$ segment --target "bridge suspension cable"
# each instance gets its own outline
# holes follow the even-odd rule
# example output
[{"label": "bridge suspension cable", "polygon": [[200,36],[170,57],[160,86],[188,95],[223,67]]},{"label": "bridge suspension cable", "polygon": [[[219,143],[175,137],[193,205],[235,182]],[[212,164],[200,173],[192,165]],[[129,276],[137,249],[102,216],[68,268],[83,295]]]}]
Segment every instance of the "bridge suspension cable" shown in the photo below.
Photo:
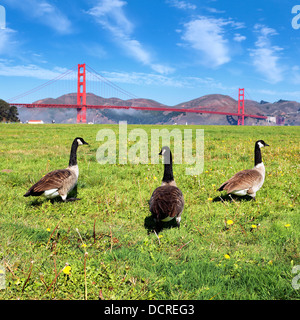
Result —
[{"label": "bridge suspension cable", "polygon": [[107,83],[106,84],[127,97],[128,98],[134,99],[138,98],[137,96],[123,89],[114,83],[104,77],[99,73],[93,69],[93,68],[86,64],[87,70],[88,72],[92,73],[96,77],[103,82]]},{"label": "bridge suspension cable", "polygon": [[13,102],[31,94],[38,91],[51,84],[63,78],[76,70],[77,66],[75,66],[61,74],[54,78],[32,89],[16,96],[9,99],[8,100],[9,103]]}]

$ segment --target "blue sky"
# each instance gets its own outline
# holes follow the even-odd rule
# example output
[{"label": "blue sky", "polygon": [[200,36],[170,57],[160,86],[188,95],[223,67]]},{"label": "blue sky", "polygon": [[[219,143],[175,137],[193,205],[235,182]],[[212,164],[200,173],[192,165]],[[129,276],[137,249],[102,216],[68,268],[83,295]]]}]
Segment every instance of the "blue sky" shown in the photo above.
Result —
[{"label": "blue sky", "polygon": [[69,69],[79,63],[86,63],[105,77],[119,86],[139,97],[150,98],[169,105],[173,105],[213,93],[227,94],[237,98],[237,90],[244,87],[247,99],[274,101],[281,99],[300,101],[300,29],[294,29],[291,23],[293,18],[297,18],[292,9],[298,2],[292,1],[269,0],[264,1],[178,0],[60,0],[4,0],[0,3],[6,10],[6,29],[0,29],[0,98],[7,99],[33,88]]}]

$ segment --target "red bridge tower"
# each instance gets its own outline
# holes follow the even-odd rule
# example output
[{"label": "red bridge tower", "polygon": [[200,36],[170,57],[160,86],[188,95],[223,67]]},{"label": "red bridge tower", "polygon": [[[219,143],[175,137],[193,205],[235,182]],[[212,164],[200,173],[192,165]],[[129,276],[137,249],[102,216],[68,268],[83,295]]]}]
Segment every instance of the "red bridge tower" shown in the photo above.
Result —
[{"label": "red bridge tower", "polygon": [[238,125],[244,125],[244,94],[244,88],[239,88],[238,101],[238,114],[241,114],[241,116],[238,116]]},{"label": "red bridge tower", "polygon": [[78,107],[77,110],[77,123],[86,123],[86,68],[85,64],[78,64],[78,70],[77,91],[77,105],[83,107]]}]

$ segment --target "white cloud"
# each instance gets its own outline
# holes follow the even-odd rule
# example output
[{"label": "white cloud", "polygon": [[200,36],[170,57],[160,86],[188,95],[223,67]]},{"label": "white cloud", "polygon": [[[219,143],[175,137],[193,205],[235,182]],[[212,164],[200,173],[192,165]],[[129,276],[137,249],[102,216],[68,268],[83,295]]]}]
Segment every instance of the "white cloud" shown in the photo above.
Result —
[{"label": "white cloud", "polygon": [[57,67],[51,70],[43,68],[33,64],[23,65],[13,65],[10,61],[2,59],[1,61],[0,59],[0,76],[19,77],[26,77],[42,79],[47,80],[53,79],[58,76],[67,71],[67,69],[63,68]]},{"label": "white cloud", "polygon": [[220,14],[225,13],[225,11],[216,9],[214,8],[208,7],[205,9],[211,13],[215,13]]},{"label": "white cloud", "polygon": [[121,44],[130,54],[136,58],[141,62],[146,65],[151,65],[151,58],[150,53],[145,50],[140,42],[136,40],[132,39],[129,38],[129,37],[125,37],[121,40],[123,40]]},{"label": "white cloud", "polygon": [[182,38],[184,40],[194,49],[201,53],[202,63],[206,65],[206,66],[215,67],[222,65],[230,61],[230,57],[228,43],[224,36],[224,25],[228,24],[228,20],[227,22],[222,19],[218,19],[205,17],[200,17],[195,20],[190,21],[184,25],[185,29],[183,33]]},{"label": "white cloud", "polygon": [[127,3],[121,0],[100,0],[96,6],[95,6],[86,12],[91,15],[95,18],[97,22],[114,34],[115,36],[122,37],[129,34],[133,31],[133,26],[131,22],[127,18],[124,13],[123,8]]},{"label": "white cloud", "polygon": [[189,1],[173,0],[167,0],[166,2],[172,6],[177,8],[179,9],[188,10],[186,9],[195,10],[197,8],[196,5],[194,5],[188,2]]},{"label": "white cloud", "polygon": [[122,47],[127,53],[141,63],[150,67],[155,71],[161,73],[169,73],[174,71],[174,69],[170,67],[154,63],[151,55],[144,47],[141,42],[133,38],[132,34],[134,29],[134,25],[129,20],[126,16],[123,7],[128,3],[121,0],[100,0],[96,6],[95,6],[86,12],[94,17],[97,22],[105,29],[109,31],[113,36],[116,43]]},{"label": "white cloud", "polygon": [[231,18],[226,19],[222,18],[216,18],[205,16],[199,16],[184,25],[184,29],[176,32],[181,33],[181,38],[186,43],[182,44],[177,45],[190,47],[200,53],[200,63],[208,67],[214,68],[227,63],[231,60],[230,44],[229,40],[242,41],[247,38],[236,32],[232,40],[232,30],[236,30],[246,28],[244,23],[235,21]]},{"label": "white cloud", "polygon": [[142,73],[134,72],[130,73],[122,72],[112,72],[102,71],[101,74],[108,80],[115,83],[121,83],[141,85],[150,86],[168,87],[175,88],[184,88],[188,89],[201,87],[212,88],[226,90],[233,89],[226,87],[221,83],[212,78],[206,77],[207,78],[193,77],[180,77],[161,75],[150,73]]},{"label": "white cloud", "polygon": [[[277,90],[259,89],[254,89],[248,88],[247,91],[252,94],[258,94],[264,96],[269,96],[271,100],[272,99],[290,99],[288,100],[296,99],[298,100],[300,95],[300,91],[281,91]],[[290,97],[288,98],[283,98],[285,97]]]},{"label": "white cloud", "polygon": [[233,40],[237,42],[241,42],[245,40],[246,40],[246,36],[244,36],[238,33],[236,33],[235,35],[234,33],[234,37]]},{"label": "white cloud", "polygon": [[7,0],[7,4],[22,10],[27,16],[32,18],[33,22],[36,18],[40,23],[48,26],[53,29],[59,33],[64,34],[69,34],[72,30],[72,25],[70,21],[67,16],[63,13],[54,5],[44,0],[41,1],[37,0],[21,0],[23,1],[15,0]]},{"label": "white cloud", "polygon": [[283,69],[279,63],[280,55],[277,53],[283,49],[279,47],[271,45],[270,37],[278,34],[275,29],[270,28],[263,25],[258,24],[253,27],[258,36],[255,44],[255,48],[250,50],[250,55],[252,58],[253,64],[258,72],[262,74],[268,82],[272,83],[276,83],[280,82],[283,78]]},{"label": "white cloud", "polygon": [[132,72],[133,73],[121,72],[110,72],[102,71],[101,73],[104,77],[110,81],[117,83],[125,83],[129,84],[148,85],[166,86],[177,87],[183,87],[183,83],[182,83],[181,79],[177,79],[160,74],[161,75],[150,73],[151,74],[146,73]]},{"label": "white cloud", "polygon": [[50,27],[60,33],[66,34],[71,32],[71,23],[69,19],[56,7],[51,4],[44,2],[34,1],[35,11],[34,9],[33,14],[39,18],[41,22],[42,22]]},{"label": "white cloud", "polygon": [[14,50],[14,49],[17,45],[17,41],[13,39],[16,33],[16,31],[15,30],[8,28],[4,28],[6,29],[0,29],[0,53],[1,55],[6,54],[11,54]]},{"label": "white cloud", "polygon": [[300,67],[296,65],[291,68],[290,81],[294,84],[299,85],[300,83]]},{"label": "white cloud", "polygon": [[153,70],[161,74],[170,74],[176,71],[175,70],[175,69],[171,67],[165,65],[159,64],[152,64],[151,66]]}]

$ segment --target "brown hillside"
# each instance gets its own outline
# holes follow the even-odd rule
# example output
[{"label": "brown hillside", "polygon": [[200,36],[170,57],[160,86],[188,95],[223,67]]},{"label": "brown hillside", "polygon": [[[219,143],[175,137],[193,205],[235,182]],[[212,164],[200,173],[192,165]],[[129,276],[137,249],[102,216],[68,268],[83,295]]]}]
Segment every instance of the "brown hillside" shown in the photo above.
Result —
[{"label": "brown hillside", "polygon": [[[207,114],[197,114],[169,112],[150,112],[131,110],[93,110],[91,109],[87,111],[87,121],[98,123],[117,123],[121,120],[126,120],[130,123],[169,124],[209,124],[222,125],[229,124],[227,117],[223,115]],[[286,101],[282,100],[272,103],[261,101],[261,103],[251,100],[245,100],[245,113],[248,114],[273,116],[283,115],[287,125],[300,125],[300,103],[293,101]],[[229,96],[218,94],[210,94],[192,100],[175,105],[174,108],[195,108],[206,109],[211,111],[236,113],[238,108],[238,102]],[[76,123],[76,109],[31,109],[19,108],[19,112],[21,121],[33,119],[40,119],[46,122],[50,122],[54,120],[58,123]],[[87,105],[106,105],[154,107],[164,107],[165,105],[153,100],[140,98],[136,99],[122,100],[118,98],[104,98],[91,93],[87,93]],[[54,99],[50,98],[43,99],[35,102],[36,103],[67,104],[77,104],[77,93],[70,93]],[[247,117],[245,120],[245,125],[266,125],[267,121]],[[238,120],[235,115],[233,120]]]}]

